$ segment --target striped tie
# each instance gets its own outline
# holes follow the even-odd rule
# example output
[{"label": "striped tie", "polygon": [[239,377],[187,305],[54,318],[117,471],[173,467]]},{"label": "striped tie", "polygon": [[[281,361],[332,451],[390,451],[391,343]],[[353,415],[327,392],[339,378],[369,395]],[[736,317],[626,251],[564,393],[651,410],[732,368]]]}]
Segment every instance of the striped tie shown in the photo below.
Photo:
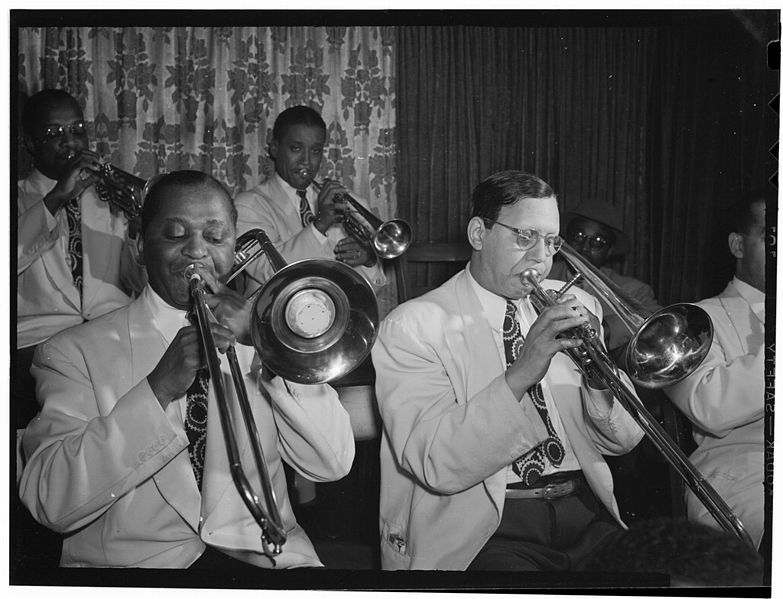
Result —
[{"label": "striped tie", "polygon": [[[559,466],[562,462],[564,455],[564,448],[555,431],[549,415],[543,395],[541,384],[538,383],[528,391],[531,399],[546,427],[549,437],[515,461],[512,466],[513,471],[519,476],[525,485],[532,486],[542,474],[547,460],[555,466]],[[503,330],[503,337],[507,368],[515,361],[524,343],[524,337],[516,317],[516,306],[511,301],[507,301]]]},{"label": "striped tie", "polygon": [[306,189],[297,189],[296,192],[300,199],[300,204],[299,211],[302,224],[303,227],[307,227],[314,219],[314,215],[311,209],[306,196]]}]

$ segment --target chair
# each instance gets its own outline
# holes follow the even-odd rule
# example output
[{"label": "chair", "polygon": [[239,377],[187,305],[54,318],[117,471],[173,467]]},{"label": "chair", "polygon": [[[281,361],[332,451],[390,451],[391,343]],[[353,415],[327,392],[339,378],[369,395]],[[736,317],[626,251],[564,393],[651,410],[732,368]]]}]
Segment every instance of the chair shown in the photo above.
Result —
[{"label": "chair", "polygon": [[[426,241],[413,243],[403,255],[396,259],[394,265],[397,282],[398,299],[399,303],[420,295],[444,282],[470,260],[472,248],[465,241],[451,243]],[[432,283],[423,285],[413,285],[414,277],[411,276],[411,265],[422,266],[426,269],[424,274],[429,274]]]}]

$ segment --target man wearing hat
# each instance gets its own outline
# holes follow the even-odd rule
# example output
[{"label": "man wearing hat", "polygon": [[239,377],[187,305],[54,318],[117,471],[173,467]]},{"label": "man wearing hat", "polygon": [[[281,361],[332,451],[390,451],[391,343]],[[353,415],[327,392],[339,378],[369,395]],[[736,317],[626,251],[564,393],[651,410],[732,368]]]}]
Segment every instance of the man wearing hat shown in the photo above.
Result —
[{"label": "man wearing hat", "polygon": [[[583,202],[573,210],[564,213],[564,227],[567,243],[577,251],[612,282],[619,287],[625,297],[636,303],[638,307],[651,314],[661,308],[655,298],[652,288],[647,284],[635,278],[622,275],[607,265],[611,258],[621,256],[630,249],[630,239],[622,229],[622,216],[619,208],[607,202],[599,201]],[[621,320],[602,298],[600,294],[594,292],[586,282],[580,281],[577,285],[586,285],[588,291],[597,297],[602,304],[604,319],[605,343],[608,350],[615,358],[620,355],[631,338],[631,334],[624,325]],[[556,258],[548,278],[569,281],[575,274],[565,259]]]}]

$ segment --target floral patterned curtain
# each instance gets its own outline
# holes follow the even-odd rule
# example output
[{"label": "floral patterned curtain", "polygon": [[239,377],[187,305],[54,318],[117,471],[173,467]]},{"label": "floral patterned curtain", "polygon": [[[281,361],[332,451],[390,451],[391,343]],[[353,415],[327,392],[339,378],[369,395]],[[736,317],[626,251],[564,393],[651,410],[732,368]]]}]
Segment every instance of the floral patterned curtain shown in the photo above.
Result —
[{"label": "floral patterned curtain", "polygon": [[[287,107],[305,103],[319,111],[327,124],[328,150],[320,175],[335,178],[369,202],[371,209],[384,219],[396,214],[395,148],[395,29],[391,27],[181,27],[171,28],[50,27],[19,29],[18,83],[21,99],[45,88],[64,88],[80,100],[97,152],[114,165],[146,179],[155,174],[180,169],[197,169],[211,174],[223,182],[233,194],[252,187],[273,169],[266,152],[275,117]],[[395,285],[389,285],[380,295],[381,313],[388,311]],[[21,155],[19,165],[30,165]]]}]

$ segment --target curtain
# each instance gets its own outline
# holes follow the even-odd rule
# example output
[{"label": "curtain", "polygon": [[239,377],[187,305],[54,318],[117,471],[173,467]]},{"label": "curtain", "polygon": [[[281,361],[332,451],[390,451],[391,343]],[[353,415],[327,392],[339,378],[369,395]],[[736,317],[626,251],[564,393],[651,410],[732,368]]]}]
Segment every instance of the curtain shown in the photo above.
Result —
[{"label": "curtain", "polygon": [[[705,15],[690,23],[676,23],[662,30],[662,40],[648,119],[652,130],[649,175],[649,212],[657,217],[650,220],[650,241],[648,261],[653,265],[652,282],[660,295],[670,301],[693,301],[720,293],[733,275],[735,264],[727,245],[729,207],[750,191],[765,189],[776,198],[777,190],[770,181],[777,172],[777,160],[770,151],[778,139],[778,117],[768,104],[779,91],[779,72],[768,68],[764,35],[753,36],[736,20],[725,15]],[[771,228],[778,215],[772,211],[767,222]]]},{"label": "curtain", "polygon": [[[624,25],[618,17],[608,26],[553,26],[554,16],[543,26],[497,27],[465,26],[400,27],[399,40],[399,79],[400,153],[398,168],[400,214],[410,220],[419,241],[453,242],[465,239],[470,192],[481,179],[496,171],[515,168],[536,174],[554,186],[563,213],[582,201],[605,200],[622,210],[624,230],[632,237],[632,250],[617,269],[651,284],[662,303],[695,300],[719,292],[727,281],[722,221],[726,207],[748,189],[764,186],[776,170],[776,161],[770,153],[778,133],[778,117],[767,105],[779,89],[779,73],[766,68],[766,45],[777,33],[778,11],[745,11],[740,16],[755,26],[742,27],[735,11],[674,11],[663,18]],[[418,266],[411,274],[413,286],[433,286],[455,270],[441,266]]]},{"label": "curtain", "polygon": [[[266,153],[275,116],[288,107],[305,103],[319,111],[327,124],[327,152],[319,174],[341,180],[346,187],[368,200],[371,209],[383,219],[396,214],[395,146],[395,28],[389,27],[48,27],[19,29],[18,84],[21,98],[45,88],[63,88],[79,99],[98,153],[116,166],[145,178],[161,172],[190,168],[213,174],[235,194],[258,183],[273,167]],[[394,301],[393,283],[379,293],[380,313],[385,313]],[[21,155],[19,166],[30,166],[27,158]]]},{"label": "curtain", "polygon": [[[647,132],[644,119],[658,37],[653,28],[507,27],[450,26],[446,27],[402,27],[399,36],[399,113],[406,116],[400,123],[399,198],[400,214],[410,220],[419,241],[458,241],[464,239],[471,191],[479,181],[495,171],[517,169],[533,172],[551,184],[557,193],[562,213],[581,202],[602,199],[618,206],[623,212],[626,231],[637,241],[624,266],[643,278],[648,274],[647,265],[639,262],[646,239],[645,182]],[[416,285],[433,285],[444,277],[443,267],[432,267],[411,273]]]}]

